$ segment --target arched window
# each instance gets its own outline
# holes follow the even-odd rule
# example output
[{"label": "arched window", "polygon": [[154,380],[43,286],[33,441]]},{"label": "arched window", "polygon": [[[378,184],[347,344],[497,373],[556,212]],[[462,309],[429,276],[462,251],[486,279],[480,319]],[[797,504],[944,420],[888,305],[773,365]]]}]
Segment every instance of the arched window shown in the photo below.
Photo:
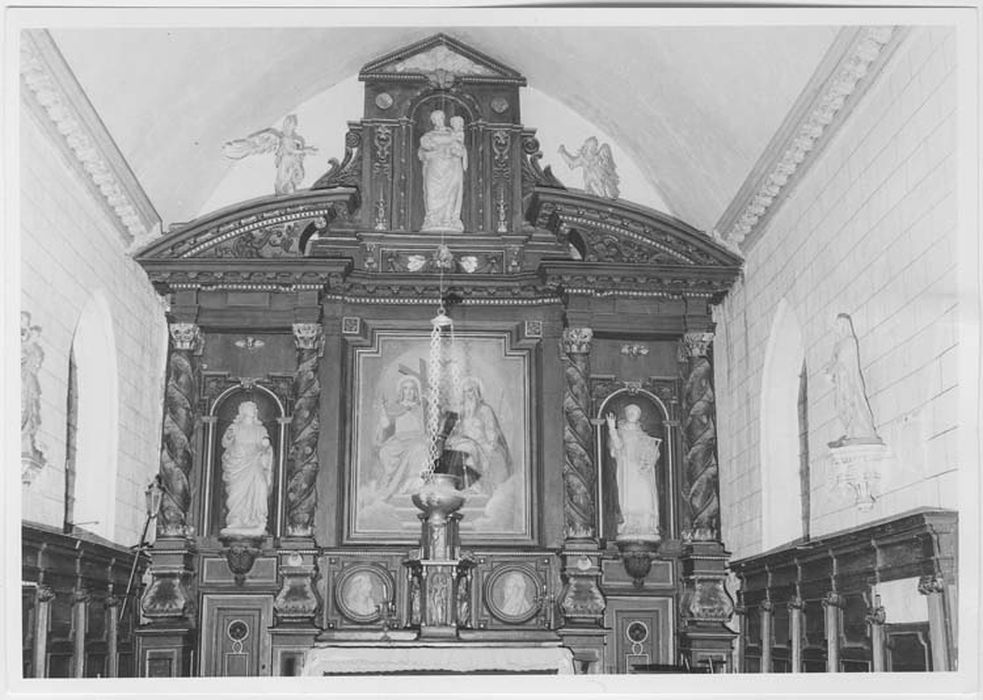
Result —
[{"label": "arched window", "polygon": [[74,361],[75,391],[69,405],[75,407],[74,465],[73,494],[66,494],[66,528],[80,527],[109,539],[114,537],[118,439],[118,383],[116,347],[109,303],[100,291],[92,295],[81,313],[72,343],[71,355]]},{"label": "arched window", "polygon": [[[804,350],[801,329],[791,305],[783,298],[778,305],[766,349],[762,380],[760,438],[762,519],[762,548],[769,549],[808,535],[804,525],[808,512],[802,496],[808,494],[808,454],[803,429],[806,418],[805,407]],[[789,496],[798,493],[799,498]]]}]

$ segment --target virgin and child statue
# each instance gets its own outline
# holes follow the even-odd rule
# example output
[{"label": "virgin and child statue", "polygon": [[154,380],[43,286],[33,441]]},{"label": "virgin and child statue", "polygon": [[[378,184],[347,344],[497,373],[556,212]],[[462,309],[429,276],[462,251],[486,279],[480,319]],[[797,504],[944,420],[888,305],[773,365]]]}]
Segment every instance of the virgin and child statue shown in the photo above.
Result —
[{"label": "virgin and child statue", "polygon": [[642,410],[637,404],[628,404],[624,410],[624,419],[619,421],[612,412],[606,415],[609,454],[615,460],[619,511],[617,534],[617,539],[659,539],[659,513],[656,474],[656,465],[660,455],[661,440],[646,433],[641,424]]},{"label": "virgin and child statue", "polygon": [[465,173],[468,167],[468,156],[464,141],[464,119],[458,115],[450,118],[450,126],[445,125],[445,112],[435,109],[430,116],[432,129],[421,136],[418,156],[422,164],[422,174],[425,215],[421,231],[440,231],[463,232],[464,226],[461,217]]},{"label": "virgin and child statue", "polygon": [[262,536],[267,534],[269,501],[273,472],[273,448],[266,428],[259,418],[257,404],[251,401],[244,401],[239,405],[236,417],[223,434],[222,475],[226,498],[226,527],[221,530],[221,535],[246,536]]}]

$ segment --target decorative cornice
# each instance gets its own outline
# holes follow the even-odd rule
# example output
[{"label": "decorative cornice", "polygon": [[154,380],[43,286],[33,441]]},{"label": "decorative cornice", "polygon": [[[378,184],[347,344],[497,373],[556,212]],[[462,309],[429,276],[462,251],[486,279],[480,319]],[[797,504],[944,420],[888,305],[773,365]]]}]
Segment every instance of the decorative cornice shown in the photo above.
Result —
[{"label": "decorative cornice", "polygon": [[901,28],[889,26],[844,28],[835,40],[804,91],[716,226],[714,232],[715,239],[732,249],[740,248],[745,254],[751,248],[767,221],[798,179],[807,171],[830,138],[845,120],[853,105],[859,101],[905,34]]},{"label": "decorative cornice", "polygon": [[132,250],[158,236],[161,231],[161,219],[49,34],[46,30],[24,30],[21,34],[21,62],[22,96],[52,134],[55,141],[84,176],[115,223],[126,246]]}]

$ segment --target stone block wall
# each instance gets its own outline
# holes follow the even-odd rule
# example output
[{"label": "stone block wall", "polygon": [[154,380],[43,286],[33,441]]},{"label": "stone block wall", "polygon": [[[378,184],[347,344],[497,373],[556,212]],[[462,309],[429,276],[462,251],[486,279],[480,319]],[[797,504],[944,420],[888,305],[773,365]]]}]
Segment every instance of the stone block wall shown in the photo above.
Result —
[{"label": "stone block wall", "polygon": [[48,462],[32,484],[22,490],[22,518],[60,527],[64,518],[67,402],[69,359],[73,339],[82,310],[98,290],[109,302],[116,352],[118,407],[118,439],[113,532],[101,534],[123,545],[137,544],[145,517],[143,491],[158,469],[166,340],[164,309],[142,270],[125,252],[125,244],[111,220],[52,137],[31,111],[22,107],[20,140],[21,308],[32,315],[32,324],[42,327],[40,342],[46,356],[39,374],[41,393],[41,425],[36,439]]},{"label": "stone block wall", "polygon": [[[944,27],[913,27],[873,83],[771,219],[747,256],[745,276],[717,312],[716,373],[718,400],[723,537],[736,559],[761,549],[761,391],[765,350],[778,304],[785,298],[801,326],[808,380],[808,428],[812,536],[823,535],[923,506],[957,508],[958,430],[957,362],[959,310],[957,279],[955,30]],[[873,509],[859,512],[848,494],[835,491],[827,444],[843,434],[834,409],[832,388],[823,373],[833,349],[833,321],[839,312],[851,314],[859,342],[862,369],[877,430],[898,459],[876,487]],[[798,521],[784,525],[790,539],[800,531]]]}]

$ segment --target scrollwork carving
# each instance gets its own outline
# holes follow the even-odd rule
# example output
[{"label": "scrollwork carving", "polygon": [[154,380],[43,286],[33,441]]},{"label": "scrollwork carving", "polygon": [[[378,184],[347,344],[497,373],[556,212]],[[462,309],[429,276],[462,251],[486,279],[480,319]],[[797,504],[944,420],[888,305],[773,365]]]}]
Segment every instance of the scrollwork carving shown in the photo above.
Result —
[{"label": "scrollwork carving", "polygon": [[334,187],[359,187],[361,183],[361,173],[362,161],[360,152],[362,139],[360,126],[349,130],[345,138],[345,152],[341,162],[333,158],[329,159],[330,169],[313,184],[312,190],[328,189]]},{"label": "scrollwork carving", "polygon": [[523,156],[521,161],[522,195],[524,199],[530,196],[536,186],[552,187],[562,189],[563,185],[553,174],[550,166],[542,168],[539,163],[543,155],[540,149],[540,144],[533,134],[523,132],[521,145]]}]

